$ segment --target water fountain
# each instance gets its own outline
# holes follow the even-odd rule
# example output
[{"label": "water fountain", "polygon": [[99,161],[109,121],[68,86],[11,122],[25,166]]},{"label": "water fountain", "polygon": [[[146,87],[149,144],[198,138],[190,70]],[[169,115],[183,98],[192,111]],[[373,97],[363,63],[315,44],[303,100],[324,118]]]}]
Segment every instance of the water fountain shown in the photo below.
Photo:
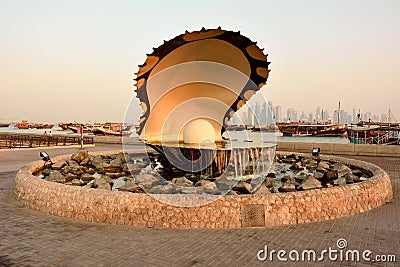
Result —
[{"label": "water fountain", "polygon": [[[272,184],[264,181],[269,172],[275,157],[275,144],[267,141],[260,132],[259,142],[246,137],[241,140],[230,138],[225,129],[233,116],[241,124],[235,112],[243,106],[266,82],[269,73],[267,57],[257,45],[238,32],[226,31],[219,28],[185,33],[165,42],[150,54],[136,75],[136,92],[143,110],[138,131],[143,147],[129,144],[129,140],[123,140],[123,151],[89,153],[85,151],[53,158],[51,168],[44,168],[43,162],[36,162],[22,168],[15,179],[14,196],[24,205],[50,214],[87,221],[138,226],[182,228],[230,228],[276,226],[320,221],[348,216],[367,211],[385,204],[392,199],[393,194],[389,176],[381,168],[369,163],[345,158],[321,155],[316,159],[311,155],[288,152],[279,152],[274,169],[276,176]],[[128,112],[127,119],[133,115]]]},{"label": "water fountain", "polygon": [[[275,147],[274,143],[237,140],[232,140],[224,134],[229,121],[242,106],[266,83],[269,73],[267,57],[256,43],[236,32],[222,30],[221,28],[208,30],[204,29],[199,31],[187,32],[167,41],[148,55],[145,62],[136,74],[136,93],[143,111],[137,133],[145,143],[151,156],[149,160],[166,181],[183,175],[194,182],[205,179],[221,183],[221,179],[229,180],[230,187],[212,193],[222,195],[228,193],[236,181],[251,180],[251,192],[255,192],[263,181],[274,159]],[[129,149],[125,149],[125,153],[129,153]]]}]

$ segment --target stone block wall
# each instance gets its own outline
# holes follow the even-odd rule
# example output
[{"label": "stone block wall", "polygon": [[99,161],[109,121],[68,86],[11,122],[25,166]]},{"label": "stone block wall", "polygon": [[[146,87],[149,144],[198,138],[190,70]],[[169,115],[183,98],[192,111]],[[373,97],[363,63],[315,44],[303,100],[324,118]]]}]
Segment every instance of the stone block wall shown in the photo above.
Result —
[{"label": "stone block wall", "polygon": [[[121,192],[71,186],[45,181],[31,174],[43,167],[43,162],[36,162],[21,169],[17,174],[14,187],[14,196],[23,204],[33,209],[54,215],[86,221],[122,225],[181,228],[225,228],[262,227],[286,225],[320,221],[338,218],[368,211],[386,203],[393,198],[392,187],[388,175],[380,168],[370,163],[331,156],[321,156],[322,159],[358,166],[372,172],[374,176],[366,181],[341,187],[337,187],[289,193],[275,193],[267,196],[259,195],[216,196],[208,195],[161,195],[156,199],[149,195],[142,193]],[[212,201],[205,205],[192,207],[183,207],[178,205],[188,201],[192,204],[207,201]],[[55,161],[68,158],[70,154],[52,159]],[[114,154],[119,151],[103,153],[90,153],[94,155]],[[165,204],[163,200],[178,204],[174,206]]]}]

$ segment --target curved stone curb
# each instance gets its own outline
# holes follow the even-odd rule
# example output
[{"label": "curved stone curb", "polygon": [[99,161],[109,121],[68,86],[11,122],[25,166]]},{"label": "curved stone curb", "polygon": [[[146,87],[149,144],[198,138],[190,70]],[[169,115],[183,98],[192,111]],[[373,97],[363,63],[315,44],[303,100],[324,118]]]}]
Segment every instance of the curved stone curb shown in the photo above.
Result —
[{"label": "curved stone curb", "polygon": [[[389,202],[393,197],[392,187],[388,174],[376,165],[361,161],[331,156],[321,156],[321,159],[352,165],[363,168],[373,173],[373,177],[365,181],[340,187],[336,187],[287,193],[275,193],[267,196],[255,195],[224,196],[215,201],[203,206],[191,207],[178,207],[165,204],[146,194],[103,190],[71,186],[45,181],[31,174],[43,167],[43,161],[38,161],[30,164],[22,168],[17,174],[14,187],[14,195],[23,205],[49,214],[86,221],[124,225],[156,227],[185,228],[231,228],[277,226],[321,221],[348,216],[368,211]],[[188,201],[196,202],[207,197],[214,198],[216,196],[198,195],[163,195],[162,198],[169,199],[175,202]],[[89,153],[93,155],[106,155],[115,154],[121,151]],[[67,158],[71,155],[65,155],[52,159],[55,161]],[[280,152],[278,154],[293,154]],[[307,154],[297,154],[308,156]]]}]

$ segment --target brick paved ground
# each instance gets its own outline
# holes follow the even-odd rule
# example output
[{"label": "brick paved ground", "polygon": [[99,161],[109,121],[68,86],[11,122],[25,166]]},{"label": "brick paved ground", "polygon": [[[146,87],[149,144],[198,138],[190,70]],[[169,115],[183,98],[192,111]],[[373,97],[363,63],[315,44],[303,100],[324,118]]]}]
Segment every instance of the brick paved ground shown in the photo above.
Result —
[{"label": "brick paved ground", "polygon": [[[0,266],[116,266],[120,265],[149,266],[164,266],[168,265],[185,266],[244,266],[279,266],[284,264],[276,261],[272,262],[259,262],[256,257],[257,251],[268,245],[269,249],[301,250],[308,249],[320,250],[330,247],[335,248],[337,238],[345,238],[348,243],[348,249],[371,250],[375,254],[394,254],[400,262],[400,214],[398,198],[400,194],[400,158],[352,157],[374,163],[385,169],[391,177],[395,196],[394,201],[370,212],[336,220],[288,227],[214,230],[204,229],[185,230],[175,229],[155,229],[105,225],[82,222],[51,216],[19,206],[12,196],[13,183],[18,167],[30,161],[37,160],[39,151],[0,152]],[[332,262],[326,261],[318,264],[305,262],[299,263],[288,262],[288,266],[356,266],[353,262]],[[73,152],[67,149],[47,150],[53,156]],[[102,145],[88,150],[115,150],[118,146]],[[371,265],[364,263],[357,263],[357,266]],[[373,267],[386,265],[374,263]],[[389,266],[395,266],[392,262]]]}]

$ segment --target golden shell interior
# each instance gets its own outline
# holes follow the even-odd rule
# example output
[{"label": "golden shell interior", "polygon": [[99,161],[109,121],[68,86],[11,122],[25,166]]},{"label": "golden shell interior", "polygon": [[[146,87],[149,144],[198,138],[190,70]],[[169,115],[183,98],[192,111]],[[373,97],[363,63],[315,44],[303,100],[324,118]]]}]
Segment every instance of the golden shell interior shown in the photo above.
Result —
[{"label": "golden shell interior", "polygon": [[[261,86],[265,84],[269,74],[267,55],[253,42],[238,32],[226,31],[220,28],[216,29],[197,31],[180,35],[154,49],[137,73],[137,95],[140,100],[143,111],[138,132],[141,138],[151,143],[158,142],[184,142],[184,133],[188,125],[195,125],[191,122],[198,120],[209,123],[214,130],[213,141],[221,141],[224,127],[235,112],[259,90]],[[199,134],[203,129],[198,129]]]}]

